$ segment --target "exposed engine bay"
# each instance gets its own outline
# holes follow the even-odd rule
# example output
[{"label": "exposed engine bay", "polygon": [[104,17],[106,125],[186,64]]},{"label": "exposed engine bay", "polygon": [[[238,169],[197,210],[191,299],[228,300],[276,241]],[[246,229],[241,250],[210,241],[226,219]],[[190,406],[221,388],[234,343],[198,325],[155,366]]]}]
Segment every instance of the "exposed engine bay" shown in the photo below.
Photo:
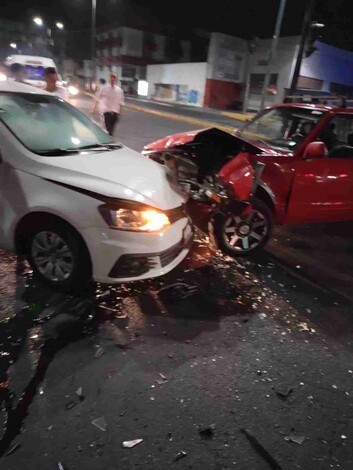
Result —
[{"label": "exposed engine bay", "polygon": [[210,191],[225,197],[225,189],[218,179],[217,174],[224,165],[236,157],[238,153],[244,151],[254,154],[259,154],[261,150],[244,140],[216,128],[212,128],[201,132],[196,135],[193,141],[170,148],[153,151],[148,151],[144,152],[153,160],[166,166],[170,171],[171,177],[174,177],[176,183],[191,197],[195,200],[208,202],[210,197]]}]

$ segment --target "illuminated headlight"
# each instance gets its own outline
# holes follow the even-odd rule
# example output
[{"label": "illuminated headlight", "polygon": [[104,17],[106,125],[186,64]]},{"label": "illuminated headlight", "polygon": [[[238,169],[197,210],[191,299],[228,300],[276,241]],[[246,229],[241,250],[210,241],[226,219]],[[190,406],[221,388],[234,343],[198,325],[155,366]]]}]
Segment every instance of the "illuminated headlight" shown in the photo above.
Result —
[{"label": "illuminated headlight", "polygon": [[0,81],[6,81],[7,79],[6,75],[2,73],[0,73]]},{"label": "illuminated headlight", "polygon": [[170,224],[168,216],[162,212],[153,209],[141,210],[134,210],[126,208],[113,209],[103,206],[101,206],[100,211],[108,225],[112,228],[125,231],[146,232],[160,232],[166,229]]},{"label": "illuminated headlight", "polygon": [[68,88],[69,94],[72,96],[76,96],[79,92],[78,88],[72,85],[71,84]]}]

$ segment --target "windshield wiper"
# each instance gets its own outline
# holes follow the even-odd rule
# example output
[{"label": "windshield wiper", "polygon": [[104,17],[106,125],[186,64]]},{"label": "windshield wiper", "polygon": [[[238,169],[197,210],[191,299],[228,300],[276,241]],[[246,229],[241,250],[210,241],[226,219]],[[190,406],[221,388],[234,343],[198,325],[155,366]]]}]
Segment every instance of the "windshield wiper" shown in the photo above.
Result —
[{"label": "windshield wiper", "polygon": [[40,155],[49,156],[56,156],[69,155],[78,154],[83,151],[87,150],[95,152],[101,152],[108,151],[119,148],[122,148],[122,144],[116,143],[106,144],[93,144],[85,146],[72,148],[63,149],[59,148],[44,150],[35,152]]},{"label": "windshield wiper", "polygon": [[115,149],[122,148],[123,146],[123,145],[117,142],[112,142],[114,143],[101,144],[109,148],[110,149]]},{"label": "windshield wiper", "polygon": [[75,149],[65,149],[55,148],[57,149],[52,149],[36,151],[37,154],[47,156],[59,156],[71,154],[75,154],[79,153],[79,150]]},{"label": "windshield wiper", "polygon": [[100,144],[98,143],[94,143],[96,144],[91,144],[83,146],[78,147],[74,148],[79,151],[82,150],[98,150],[96,149],[104,150],[106,149],[106,145]]},{"label": "windshield wiper", "polygon": [[108,150],[112,149],[121,148],[122,146],[122,144],[113,142],[114,143],[105,143],[99,144],[101,143],[94,144],[78,147],[75,149],[80,150]]}]

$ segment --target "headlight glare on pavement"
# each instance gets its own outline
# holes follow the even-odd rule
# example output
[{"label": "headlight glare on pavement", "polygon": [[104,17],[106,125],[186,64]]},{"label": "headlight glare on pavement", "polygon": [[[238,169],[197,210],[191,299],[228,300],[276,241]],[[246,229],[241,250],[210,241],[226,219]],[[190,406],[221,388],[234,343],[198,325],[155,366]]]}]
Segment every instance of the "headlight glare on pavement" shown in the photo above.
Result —
[{"label": "headlight glare on pavement", "polygon": [[72,85],[71,84],[68,88],[69,93],[71,96],[75,96],[77,95],[79,91],[78,88]]}]

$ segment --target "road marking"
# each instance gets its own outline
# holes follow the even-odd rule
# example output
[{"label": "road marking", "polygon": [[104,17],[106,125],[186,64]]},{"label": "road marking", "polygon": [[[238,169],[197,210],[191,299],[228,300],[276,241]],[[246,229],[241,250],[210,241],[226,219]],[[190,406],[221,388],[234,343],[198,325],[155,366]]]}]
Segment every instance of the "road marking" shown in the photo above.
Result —
[{"label": "road marking", "polygon": [[226,111],[222,111],[221,114],[222,116],[229,117],[233,119],[245,122],[252,118],[255,114],[256,113],[245,114],[230,112]]}]

